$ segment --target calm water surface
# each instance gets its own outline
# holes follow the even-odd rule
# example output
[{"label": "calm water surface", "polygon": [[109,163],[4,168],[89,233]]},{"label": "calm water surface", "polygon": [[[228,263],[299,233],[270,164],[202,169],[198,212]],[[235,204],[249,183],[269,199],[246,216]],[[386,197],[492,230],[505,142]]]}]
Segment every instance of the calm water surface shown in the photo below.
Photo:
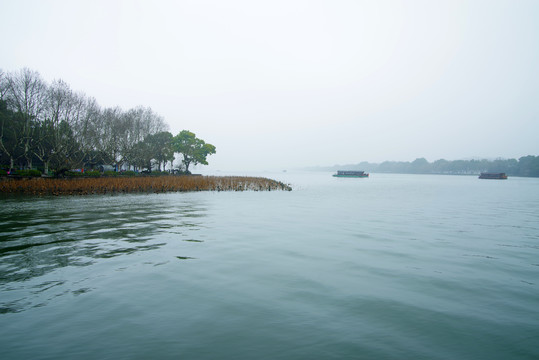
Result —
[{"label": "calm water surface", "polygon": [[332,178],[330,173],[261,174],[292,184],[293,192],[216,192],[80,197],[0,197],[0,346],[3,359],[490,359],[539,359],[539,179],[511,178],[505,181],[479,180],[475,177],[375,174],[367,179]]}]

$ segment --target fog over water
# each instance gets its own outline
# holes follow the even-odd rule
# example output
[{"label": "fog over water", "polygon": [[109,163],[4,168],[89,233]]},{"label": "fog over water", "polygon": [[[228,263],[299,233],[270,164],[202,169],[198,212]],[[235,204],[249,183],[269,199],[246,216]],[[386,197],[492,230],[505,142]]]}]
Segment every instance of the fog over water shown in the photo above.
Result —
[{"label": "fog over water", "polygon": [[538,154],[539,112],[539,46],[539,1],[283,1],[259,2],[235,0],[227,1],[0,1],[2,50],[0,54],[0,69],[10,72],[26,67],[39,72],[47,82],[61,78],[74,89],[95,97],[101,106],[119,106],[126,109],[140,105],[148,106],[164,117],[173,134],[186,128],[217,147],[217,154],[210,157],[207,170],[277,170],[306,166],[358,163],[362,161],[379,162],[386,160],[411,161],[421,156],[433,161],[442,158],[450,160],[474,157],[507,158]]}]

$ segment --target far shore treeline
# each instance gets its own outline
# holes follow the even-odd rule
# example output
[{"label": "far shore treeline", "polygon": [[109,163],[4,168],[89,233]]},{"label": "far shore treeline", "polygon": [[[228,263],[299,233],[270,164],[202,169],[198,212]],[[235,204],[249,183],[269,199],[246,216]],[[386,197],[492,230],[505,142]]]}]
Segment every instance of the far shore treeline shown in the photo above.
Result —
[{"label": "far shore treeline", "polygon": [[458,160],[450,161],[442,159],[433,162],[429,162],[424,158],[419,158],[411,162],[386,161],[378,164],[376,163],[362,162],[357,164],[345,165],[337,165],[330,167],[312,167],[307,169],[312,170],[318,170],[333,171],[345,169],[350,170],[362,170],[370,172],[385,173],[431,174],[473,175],[485,172],[505,173],[511,176],[534,177],[539,177],[539,156],[527,155],[518,159],[476,160]]},{"label": "far shore treeline", "polygon": [[16,170],[39,171],[44,174],[61,174],[73,169],[94,169],[105,166],[119,170],[148,171],[165,169],[167,163],[170,171],[176,154],[182,154],[181,163],[176,165],[175,170],[188,175],[190,165],[207,164],[207,156],[216,153],[216,147],[196,137],[194,133],[184,130],[175,136],[167,131],[168,127],[163,118],[147,107],[140,106],[125,111],[118,107],[102,108],[94,99],[82,93],[73,91],[68,84],[61,80],[56,80],[49,84],[44,81],[38,72],[26,68],[15,72],[0,72],[0,170],[2,174]]}]

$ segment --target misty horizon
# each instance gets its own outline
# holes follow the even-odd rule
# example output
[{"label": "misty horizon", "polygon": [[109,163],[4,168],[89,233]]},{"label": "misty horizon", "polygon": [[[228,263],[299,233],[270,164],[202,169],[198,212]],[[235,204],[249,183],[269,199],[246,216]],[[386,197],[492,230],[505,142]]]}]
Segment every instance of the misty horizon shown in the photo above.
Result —
[{"label": "misty horizon", "polygon": [[186,128],[217,147],[217,153],[209,158],[204,170],[276,170],[366,162],[429,160],[492,159],[538,155],[539,73],[536,68],[539,57],[537,44],[539,3],[532,1],[513,2],[509,1],[375,2],[360,1],[326,2],[301,1],[262,3],[235,0],[226,3],[214,1],[186,2],[157,1],[152,3],[111,1],[99,1],[84,3],[65,1],[23,1],[2,3],[4,20],[0,26],[3,35],[4,50],[0,56],[0,69],[8,73],[26,67],[39,72],[47,82],[62,78],[74,90],[95,98],[101,106],[128,109],[140,106],[149,107],[164,118],[174,135]]}]

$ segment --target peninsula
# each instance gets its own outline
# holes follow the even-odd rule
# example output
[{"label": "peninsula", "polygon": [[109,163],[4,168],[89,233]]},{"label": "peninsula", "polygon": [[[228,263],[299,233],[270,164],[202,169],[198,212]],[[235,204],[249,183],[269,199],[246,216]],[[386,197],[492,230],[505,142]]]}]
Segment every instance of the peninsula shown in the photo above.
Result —
[{"label": "peninsula", "polygon": [[232,176],[189,176],[164,175],[160,176],[107,177],[85,178],[15,178],[1,178],[0,183],[0,193],[36,195],[80,195],[103,194],[144,193],[185,192],[192,191],[267,191],[280,190],[289,191],[293,189],[288,185],[278,181],[262,177]]}]

